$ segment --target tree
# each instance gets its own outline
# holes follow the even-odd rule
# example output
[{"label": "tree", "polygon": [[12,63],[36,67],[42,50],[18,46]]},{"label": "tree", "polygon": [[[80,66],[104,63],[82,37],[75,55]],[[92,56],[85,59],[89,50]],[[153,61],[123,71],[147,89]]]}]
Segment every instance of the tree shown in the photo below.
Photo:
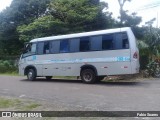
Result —
[{"label": "tree", "polygon": [[120,6],[120,22],[122,26],[122,24],[124,19],[125,13],[124,8],[123,10],[124,5],[127,1],[130,2],[132,0],[118,0],[118,2]]},{"label": "tree", "polygon": [[0,13],[0,45],[1,43],[0,50],[1,54],[6,53],[4,54],[15,55],[20,54],[21,49],[23,46],[23,41],[19,41],[19,35],[17,32],[17,26],[22,25],[28,24],[32,22],[42,16],[44,16],[47,9],[47,7],[50,2],[50,0],[13,0],[10,6],[10,7],[7,8]]},{"label": "tree", "polygon": [[133,13],[129,15],[127,10],[124,10],[124,6],[127,1],[129,2],[132,0],[118,0],[118,2],[120,6],[120,22],[119,26],[121,27],[125,27],[125,26],[129,27],[133,27],[134,28],[141,23],[142,19],[141,17],[137,16],[137,14],[138,13],[134,12]]},{"label": "tree", "polygon": [[10,19],[15,22],[19,24],[28,24],[34,21],[34,20],[39,18],[40,17],[45,15],[48,5],[49,4],[51,0],[13,0],[11,6],[7,9],[10,9],[9,14],[10,12]]},{"label": "tree", "polygon": [[[98,0],[13,0],[10,6],[0,13],[0,54],[4,53],[10,55],[20,54],[21,48],[23,47],[23,43],[28,41],[34,38],[41,37],[63,34],[65,34],[79,32],[99,30],[101,29],[112,28],[114,25],[115,20],[112,18],[112,14],[106,10],[108,9],[108,3],[101,2]],[[106,9],[105,12],[102,10]]]},{"label": "tree", "polygon": [[49,6],[45,15],[40,17],[40,18],[34,20],[34,21],[27,25],[22,25],[17,28],[17,30],[20,35],[20,40],[27,41],[34,38],[38,37],[42,37],[54,35],[65,34],[79,32],[86,31],[90,31],[107,28],[106,27],[106,26],[110,27],[113,20],[111,18],[111,13],[107,12],[101,12],[104,8],[108,9],[108,4],[102,3],[101,3],[97,0],[70,0],[52,0]]},{"label": "tree", "polygon": [[41,37],[54,35],[66,33],[69,31],[66,24],[64,22],[60,21],[59,20],[54,18],[53,16],[49,15],[42,17],[38,19],[37,19],[33,22],[28,25],[22,25],[18,27],[17,28],[18,34],[19,32],[19,37],[20,41],[27,42],[32,39]]},{"label": "tree", "polygon": [[154,56],[160,57],[160,44],[159,46],[160,42],[160,29],[152,27],[153,22],[157,19],[154,18],[150,20],[151,21],[146,22],[147,28],[144,35],[145,35],[145,41],[148,45],[149,46],[150,54],[151,59],[153,59],[153,55]]}]

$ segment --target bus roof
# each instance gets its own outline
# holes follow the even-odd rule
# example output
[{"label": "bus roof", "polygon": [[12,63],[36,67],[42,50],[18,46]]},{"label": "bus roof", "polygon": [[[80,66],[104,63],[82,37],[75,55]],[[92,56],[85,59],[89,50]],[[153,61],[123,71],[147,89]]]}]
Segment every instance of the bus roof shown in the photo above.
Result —
[{"label": "bus roof", "polygon": [[52,36],[48,37],[38,38],[32,40],[29,42],[33,42],[46,41],[54,40],[67,39],[74,38],[85,37],[89,36],[100,35],[110,33],[122,32],[129,31],[132,29],[129,27],[125,27],[123,28],[110,29],[97,31],[87,32],[80,33],[70,34],[64,35]]}]

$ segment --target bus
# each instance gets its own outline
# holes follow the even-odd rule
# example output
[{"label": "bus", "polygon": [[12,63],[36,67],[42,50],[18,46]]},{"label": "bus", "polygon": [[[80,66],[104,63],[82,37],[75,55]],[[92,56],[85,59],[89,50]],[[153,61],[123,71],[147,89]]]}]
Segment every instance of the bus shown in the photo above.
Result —
[{"label": "bus", "polygon": [[136,39],[130,27],[126,27],[122,28],[119,28],[104,30],[89,32],[87,32],[72,34],[55,36],[39,38],[31,40],[30,42],[25,44],[25,49],[22,54],[20,58],[19,65],[19,75],[26,75],[28,79],[32,81],[36,79],[36,77],[45,77],[46,79],[50,79],[54,76],[71,76],[80,77],[84,83],[94,83],[101,80],[106,76],[118,75],[137,74],[139,71],[139,51],[136,44]]}]

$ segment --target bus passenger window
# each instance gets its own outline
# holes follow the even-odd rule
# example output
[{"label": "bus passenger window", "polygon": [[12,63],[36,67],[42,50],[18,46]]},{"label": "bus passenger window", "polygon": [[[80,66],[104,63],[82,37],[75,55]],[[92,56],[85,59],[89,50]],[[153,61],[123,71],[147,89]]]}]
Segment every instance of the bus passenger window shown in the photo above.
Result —
[{"label": "bus passenger window", "polygon": [[81,41],[77,38],[73,39],[70,39],[70,52],[79,52],[79,41]]},{"label": "bus passenger window", "polygon": [[125,49],[129,49],[129,43],[127,35],[127,33],[122,33],[122,48]]},{"label": "bus passenger window", "polygon": [[60,41],[51,41],[50,49],[50,53],[54,54],[59,53]]},{"label": "bus passenger window", "polygon": [[36,52],[36,50],[37,44],[32,44],[31,51],[31,53],[35,54]]},{"label": "bus passenger window", "polygon": [[123,49],[129,49],[129,44],[127,39],[123,39]]},{"label": "bus passenger window", "polygon": [[45,54],[49,54],[49,42],[45,42],[44,45],[43,53]]},{"label": "bus passenger window", "polygon": [[91,50],[94,51],[100,51],[102,48],[102,36],[93,36],[95,37],[91,37]]},{"label": "bus passenger window", "polygon": [[85,38],[80,38],[80,51],[83,52],[91,50],[90,49],[90,42],[89,37],[83,37]]},{"label": "bus passenger window", "polygon": [[63,53],[68,53],[69,51],[69,41],[67,40],[62,40],[60,43],[60,52]]},{"label": "bus passenger window", "polygon": [[44,42],[40,42],[38,43],[37,54],[39,55],[43,54],[44,44]]},{"label": "bus passenger window", "polygon": [[114,48],[113,42],[114,38],[113,40],[113,35],[104,35],[102,38],[102,50],[113,50]]}]

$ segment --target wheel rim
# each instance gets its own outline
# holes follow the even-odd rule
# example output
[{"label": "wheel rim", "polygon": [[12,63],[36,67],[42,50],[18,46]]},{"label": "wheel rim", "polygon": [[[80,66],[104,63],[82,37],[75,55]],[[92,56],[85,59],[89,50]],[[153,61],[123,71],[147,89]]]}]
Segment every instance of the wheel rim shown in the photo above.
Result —
[{"label": "wheel rim", "polygon": [[88,72],[86,73],[84,73],[83,77],[85,81],[91,81],[92,79],[92,74]]},{"label": "wheel rim", "polygon": [[28,73],[28,78],[31,79],[32,79],[33,75],[33,73],[31,72]]}]

